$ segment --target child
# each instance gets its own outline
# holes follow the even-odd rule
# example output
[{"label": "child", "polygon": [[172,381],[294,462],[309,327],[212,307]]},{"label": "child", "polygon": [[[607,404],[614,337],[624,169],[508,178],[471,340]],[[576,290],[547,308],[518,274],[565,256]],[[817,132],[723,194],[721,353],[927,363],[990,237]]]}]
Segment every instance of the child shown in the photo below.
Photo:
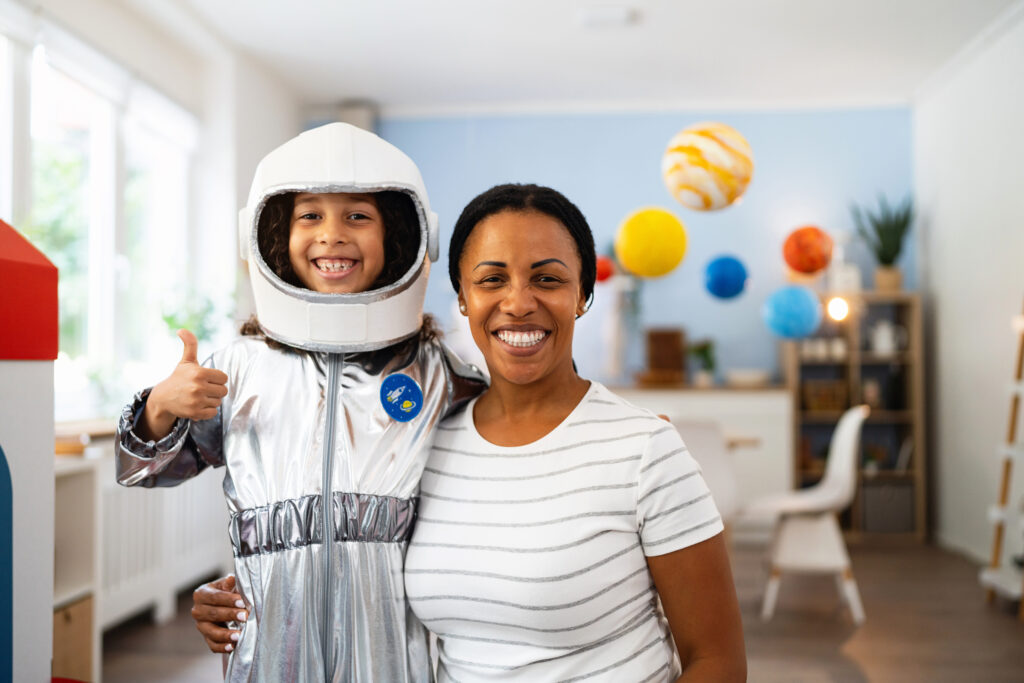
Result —
[{"label": "child", "polygon": [[431,678],[425,631],[406,606],[402,572],[404,555],[415,514],[415,496],[435,425],[448,411],[482,389],[482,381],[443,349],[421,311],[429,264],[436,257],[437,227],[417,168],[403,153],[374,135],[345,124],[332,124],[304,133],[270,153],[258,166],[247,205],[239,215],[242,258],[248,259],[257,316],[242,331],[247,334],[216,353],[201,367],[195,361],[195,337],[182,330],[185,354],[170,378],[138,394],[124,410],[118,428],[117,481],[129,486],[173,486],[211,466],[225,465],[224,490],[231,516],[229,531],[235,557],[236,589],[248,602],[248,617],[228,664],[228,681],[425,681]]}]

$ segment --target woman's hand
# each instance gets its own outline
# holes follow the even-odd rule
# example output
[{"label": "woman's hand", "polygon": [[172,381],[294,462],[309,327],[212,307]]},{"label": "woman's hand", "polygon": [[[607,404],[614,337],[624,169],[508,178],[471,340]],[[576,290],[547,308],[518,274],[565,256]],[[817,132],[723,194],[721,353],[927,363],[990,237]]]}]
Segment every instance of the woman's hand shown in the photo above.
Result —
[{"label": "woman's hand", "polygon": [[205,420],[215,416],[223,398],[228,393],[226,387],[228,376],[222,371],[204,367],[197,362],[197,340],[189,330],[179,330],[177,334],[184,345],[183,355],[172,374],[153,388],[149,396],[138,426],[139,435],[145,439],[159,440],[170,433],[176,419]]},{"label": "woman's hand", "polygon": [[211,651],[217,653],[227,653],[232,651],[240,636],[240,631],[227,628],[226,623],[232,621],[246,622],[248,617],[248,611],[240,594],[234,592],[235,578],[232,574],[199,586],[193,593],[194,605],[191,612],[197,628],[204,638]]}]

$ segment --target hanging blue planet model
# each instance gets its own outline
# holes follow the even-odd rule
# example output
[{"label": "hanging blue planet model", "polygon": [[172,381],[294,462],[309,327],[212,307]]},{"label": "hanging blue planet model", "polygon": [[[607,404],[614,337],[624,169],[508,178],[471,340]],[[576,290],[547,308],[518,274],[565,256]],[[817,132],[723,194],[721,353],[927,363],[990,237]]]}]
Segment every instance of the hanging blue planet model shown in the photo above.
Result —
[{"label": "hanging blue planet model", "polygon": [[714,259],[707,265],[705,275],[705,284],[708,291],[717,298],[730,299],[737,296],[744,290],[748,274],[746,268],[740,260],[732,256],[724,255]]},{"label": "hanging blue planet model", "polygon": [[792,339],[808,336],[816,331],[822,319],[822,306],[817,294],[803,286],[789,285],[776,290],[765,302],[762,308],[762,316],[765,323],[771,331],[780,336]]}]

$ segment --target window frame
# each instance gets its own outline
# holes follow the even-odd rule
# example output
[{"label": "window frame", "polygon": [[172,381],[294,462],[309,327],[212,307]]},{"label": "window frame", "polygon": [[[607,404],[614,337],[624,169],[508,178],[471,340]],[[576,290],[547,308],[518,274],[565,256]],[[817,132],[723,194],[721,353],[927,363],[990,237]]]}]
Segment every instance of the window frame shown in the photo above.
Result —
[{"label": "window frame", "polygon": [[[74,35],[10,0],[0,0],[0,47],[8,58],[0,62],[0,100],[0,144],[0,182],[0,218],[17,227],[29,218],[33,202],[32,77],[33,61],[44,50],[47,65],[99,96],[108,112],[102,115],[99,157],[90,161],[101,165],[90,174],[101,183],[90,205],[88,221],[89,247],[87,334],[84,357],[95,367],[115,368],[126,362],[149,359],[129,359],[116,331],[132,317],[117,279],[118,263],[124,258],[127,233],[124,190],[126,182],[127,126],[142,126],[166,139],[183,154],[187,177],[192,177],[197,161],[201,127],[199,117]],[[96,414],[55,414],[59,423],[113,417],[114,406],[103,400],[104,390],[100,383],[90,382],[89,393],[96,398]],[[193,216],[198,199],[194,185],[187,181],[182,186],[187,215]],[[181,236],[187,264],[193,251],[195,232],[190,225],[183,225]]]}]

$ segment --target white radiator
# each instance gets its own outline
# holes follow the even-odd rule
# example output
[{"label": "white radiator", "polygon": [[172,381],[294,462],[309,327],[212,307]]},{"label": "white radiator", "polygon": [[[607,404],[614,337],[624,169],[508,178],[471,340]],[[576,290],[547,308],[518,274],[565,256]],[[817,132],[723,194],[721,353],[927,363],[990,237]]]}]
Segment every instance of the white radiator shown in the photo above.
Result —
[{"label": "white radiator", "polygon": [[106,629],[140,612],[153,608],[155,621],[164,622],[174,617],[177,592],[195,587],[201,579],[215,573],[228,574],[233,566],[227,528],[229,518],[222,489],[223,468],[210,469],[174,488],[125,488],[116,483],[113,456],[107,456],[102,464],[102,577],[101,626]]}]

